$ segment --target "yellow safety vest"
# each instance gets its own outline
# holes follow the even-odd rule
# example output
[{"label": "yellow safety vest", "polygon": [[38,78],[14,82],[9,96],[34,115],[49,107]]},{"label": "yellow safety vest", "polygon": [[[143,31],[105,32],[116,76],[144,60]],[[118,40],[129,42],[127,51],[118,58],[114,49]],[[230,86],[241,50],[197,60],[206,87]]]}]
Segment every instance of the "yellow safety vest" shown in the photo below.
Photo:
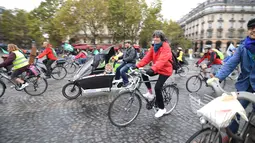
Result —
[{"label": "yellow safety vest", "polygon": [[17,51],[13,51],[13,52],[16,56],[15,60],[13,62],[13,70],[16,70],[26,66],[29,65],[28,61],[25,57],[20,51],[16,50]]}]

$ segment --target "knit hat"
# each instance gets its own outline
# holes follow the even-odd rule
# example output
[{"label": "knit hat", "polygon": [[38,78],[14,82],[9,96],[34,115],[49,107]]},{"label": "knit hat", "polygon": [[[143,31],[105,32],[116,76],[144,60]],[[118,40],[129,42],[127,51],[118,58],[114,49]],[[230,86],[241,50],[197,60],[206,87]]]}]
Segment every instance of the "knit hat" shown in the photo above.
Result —
[{"label": "knit hat", "polygon": [[247,27],[249,28],[255,26],[255,18],[251,19],[248,21]]}]

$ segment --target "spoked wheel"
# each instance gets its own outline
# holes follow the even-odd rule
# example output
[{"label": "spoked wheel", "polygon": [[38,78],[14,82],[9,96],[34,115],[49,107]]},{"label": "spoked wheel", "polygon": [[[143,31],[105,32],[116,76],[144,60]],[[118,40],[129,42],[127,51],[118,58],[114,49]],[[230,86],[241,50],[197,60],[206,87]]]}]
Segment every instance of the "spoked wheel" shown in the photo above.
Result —
[{"label": "spoked wheel", "polygon": [[81,87],[80,88],[77,84],[73,83],[69,83],[65,85],[62,89],[62,93],[64,97],[70,100],[75,99],[82,94]]},{"label": "spoked wheel", "polygon": [[219,131],[217,129],[213,128],[212,129],[210,128],[206,128],[204,129],[203,129],[197,132],[189,138],[186,142],[187,143],[222,143],[222,138]]},{"label": "spoked wheel", "polygon": [[53,68],[52,71],[51,75],[54,79],[59,80],[60,80],[66,77],[67,73],[66,67],[65,69],[63,66],[57,66]]},{"label": "spoked wheel", "polygon": [[37,96],[41,95],[47,90],[48,84],[46,79],[39,76],[35,76],[33,77],[29,77],[27,80],[27,81],[29,84],[24,90],[26,93],[32,96]]},{"label": "spoked wheel", "polygon": [[142,104],[139,95],[134,92],[133,93],[129,91],[125,91],[121,93],[111,102],[111,103],[109,107],[108,114],[109,119],[113,125],[120,127],[123,127],[128,125],[133,121],[134,121],[140,112],[141,106]]},{"label": "spoked wheel", "polygon": [[1,80],[0,81],[0,97],[2,97],[4,95],[6,87],[5,83]]},{"label": "spoked wheel", "polygon": [[73,74],[76,70],[78,67],[73,63],[67,63],[67,65],[66,63],[64,67],[67,69],[68,69],[67,72],[69,74]]},{"label": "spoked wheel", "polygon": [[198,75],[194,75],[190,77],[186,82],[186,89],[190,92],[196,92],[201,88],[202,84],[202,80]]},{"label": "spoked wheel", "polygon": [[186,66],[181,67],[178,71],[178,74],[182,77],[186,76],[189,71],[189,68]]},{"label": "spoked wheel", "polygon": [[178,103],[179,99],[179,89],[173,85],[165,85],[164,87],[163,85],[162,92],[164,103],[164,105],[166,109],[167,110],[165,114],[169,114],[174,110]]}]

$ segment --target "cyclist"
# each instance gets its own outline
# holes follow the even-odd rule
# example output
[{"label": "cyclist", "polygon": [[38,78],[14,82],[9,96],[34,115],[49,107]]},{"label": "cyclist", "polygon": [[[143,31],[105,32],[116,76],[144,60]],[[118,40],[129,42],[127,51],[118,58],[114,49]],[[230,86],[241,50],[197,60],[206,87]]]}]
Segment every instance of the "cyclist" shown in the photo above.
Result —
[{"label": "cyclist", "polygon": [[125,46],[126,50],[123,55],[123,61],[121,65],[116,69],[116,74],[115,79],[118,80],[120,79],[120,75],[122,77],[123,81],[123,87],[127,87],[129,84],[128,78],[126,74],[126,73],[129,69],[130,68],[135,66],[136,60],[136,53],[135,49],[131,46],[131,42],[132,41],[129,40],[125,41]]},{"label": "cyclist", "polygon": [[186,63],[185,62],[183,54],[184,54],[181,47],[178,47],[177,52],[177,58],[178,62],[182,65]]},{"label": "cyclist", "polygon": [[87,53],[83,50],[77,49],[78,53],[79,52],[74,58],[75,60],[79,59],[78,60],[79,65],[84,64],[86,60],[87,56]]},{"label": "cyclist", "polygon": [[[173,71],[172,65],[169,60],[172,60],[172,56],[171,49],[169,45],[166,41],[166,38],[164,34],[161,30],[155,30],[152,36],[154,42],[154,46],[151,46],[150,49],[143,59],[136,65],[136,69],[137,68],[143,67],[148,64],[152,61],[153,63],[152,67],[150,69],[146,70],[146,74],[150,76],[159,75],[158,80],[154,88],[156,96],[156,103],[160,109],[156,112],[155,117],[158,118],[162,116],[166,113],[166,110],[164,106],[163,98],[161,90],[163,86],[163,85],[168,78],[168,77],[172,75],[172,69]],[[148,92],[142,95],[150,101],[152,101],[155,97],[152,92],[151,85],[149,82],[145,82],[146,88],[147,86]],[[142,77],[144,81],[148,81],[149,79],[147,76],[143,75]]]},{"label": "cyclist", "polygon": [[[248,31],[248,35],[243,41],[242,40],[240,45],[236,50],[235,54],[229,60],[219,71],[216,75],[215,77],[219,79],[221,81],[225,79],[239,64],[240,62],[241,68],[241,72],[239,76],[235,85],[237,91],[245,91],[254,93],[255,91],[255,18],[254,18],[250,20],[249,20],[247,25]],[[238,121],[234,120],[233,121],[229,127],[232,131],[233,133],[237,133],[239,126]],[[245,109],[249,104],[250,102],[246,100],[239,100],[239,101]],[[255,106],[253,103],[253,112],[255,112]],[[237,116],[237,119],[240,120],[240,116]],[[227,138],[225,138],[225,141],[227,141]]]},{"label": "cyclist", "polygon": [[204,48],[205,52],[204,56],[195,64],[198,65],[207,58],[209,62],[208,61],[207,65],[202,66],[203,70],[205,70],[207,68],[211,68],[211,72],[214,76],[221,67],[223,63],[222,62],[222,61],[215,51],[212,50],[210,46],[207,46]]},{"label": "cyclist", "polygon": [[18,83],[19,84],[21,84],[19,88],[21,90],[28,86],[29,84],[25,81],[17,77],[21,74],[27,70],[29,66],[28,60],[26,58],[19,50],[19,49],[16,45],[12,44],[8,44],[8,48],[9,54],[8,58],[2,63],[1,62],[0,67],[5,67],[13,64],[13,73],[11,75],[11,79]]},{"label": "cyclist", "polygon": [[46,73],[46,78],[50,78],[51,72],[51,66],[54,62],[55,61],[57,60],[57,55],[55,51],[52,47],[52,45],[47,42],[44,42],[43,45],[44,48],[45,46],[45,49],[42,53],[37,56],[38,59],[43,58],[45,55],[46,57],[45,61],[44,59],[43,62],[45,65],[47,70]]}]

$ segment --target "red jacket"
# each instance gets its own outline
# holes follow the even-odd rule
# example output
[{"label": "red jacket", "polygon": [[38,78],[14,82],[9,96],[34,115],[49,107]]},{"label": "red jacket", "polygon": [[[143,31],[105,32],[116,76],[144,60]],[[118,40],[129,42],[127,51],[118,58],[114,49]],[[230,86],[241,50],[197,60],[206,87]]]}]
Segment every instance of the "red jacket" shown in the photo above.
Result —
[{"label": "red jacket", "polygon": [[49,47],[47,47],[42,53],[38,55],[38,58],[41,58],[45,56],[46,54],[47,56],[47,58],[51,60],[57,60],[57,58],[54,53],[52,49]]},{"label": "red jacket", "polygon": [[143,59],[136,65],[138,68],[142,67],[146,65],[150,62],[152,61],[153,62],[153,66],[151,67],[154,72],[160,74],[168,76],[171,76],[173,70],[172,65],[169,60],[173,61],[172,60],[172,56],[171,49],[168,43],[164,42],[163,43],[162,47],[160,47],[158,51],[155,54],[154,47],[151,47],[150,49]]},{"label": "red jacket", "polygon": [[79,54],[75,56],[75,59],[84,58],[86,58],[86,54],[84,52],[80,52]]},{"label": "red jacket", "polygon": [[203,61],[203,60],[207,58],[209,62],[208,61],[207,66],[208,68],[215,64],[217,65],[221,65],[222,64],[222,60],[218,58],[217,59],[217,54],[214,52],[210,52],[212,53],[205,53],[203,57],[196,63],[199,64]]}]

